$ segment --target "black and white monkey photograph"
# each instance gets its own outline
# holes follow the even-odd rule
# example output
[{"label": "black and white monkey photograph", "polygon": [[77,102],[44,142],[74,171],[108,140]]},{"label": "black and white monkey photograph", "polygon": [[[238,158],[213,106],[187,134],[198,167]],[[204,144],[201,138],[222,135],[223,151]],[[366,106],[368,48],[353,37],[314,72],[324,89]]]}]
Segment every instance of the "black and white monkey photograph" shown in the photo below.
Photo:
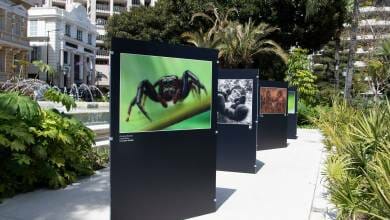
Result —
[{"label": "black and white monkey photograph", "polygon": [[252,107],[253,85],[253,79],[219,79],[218,82],[217,111],[217,122],[221,124],[239,124],[252,125]]}]

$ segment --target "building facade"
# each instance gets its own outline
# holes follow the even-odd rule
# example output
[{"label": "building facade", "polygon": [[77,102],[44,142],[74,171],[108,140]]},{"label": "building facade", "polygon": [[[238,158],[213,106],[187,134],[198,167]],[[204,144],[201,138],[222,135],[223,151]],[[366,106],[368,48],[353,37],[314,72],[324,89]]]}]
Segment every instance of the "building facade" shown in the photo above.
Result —
[{"label": "building facade", "polygon": [[47,0],[43,3],[48,6],[52,6],[60,8],[66,8],[67,4],[72,4],[72,2],[77,2],[83,5],[87,10],[88,15],[91,21],[96,24],[97,32],[96,43],[97,47],[96,56],[96,68],[97,76],[96,84],[100,87],[108,87],[109,85],[110,67],[109,52],[104,43],[104,37],[106,33],[105,28],[109,17],[115,14],[118,14],[124,11],[129,11],[133,7],[137,7],[143,5],[150,6],[154,6],[157,0]]},{"label": "building facade", "polygon": [[31,49],[28,42],[27,35],[27,10],[32,6],[32,2],[25,0],[1,0],[0,3],[0,81],[4,81],[9,79],[21,71],[25,74],[26,70],[23,65],[18,65],[19,61],[27,60]]},{"label": "building facade", "polygon": [[31,77],[37,76],[39,79],[49,81],[61,88],[65,87],[69,88],[74,84],[79,85],[83,83],[90,85],[95,84],[96,76],[95,66],[96,60],[96,39],[97,33],[96,28],[89,18],[84,6],[79,3],[70,3],[63,9],[46,4],[41,7],[33,7],[28,12],[28,36],[32,50],[31,55],[31,61],[40,60],[54,67],[57,73],[52,77],[40,72],[37,68],[31,67],[29,73]]},{"label": "building facade", "polygon": [[[354,66],[358,70],[363,70],[367,66],[366,61],[368,59],[372,56],[379,44],[386,39],[390,39],[390,0],[378,0],[370,3],[360,5],[359,10],[359,22],[357,32],[357,42]],[[345,63],[349,52],[349,46],[351,38],[350,35],[351,33],[350,26],[347,25],[341,36],[341,49],[339,52]],[[324,65],[318,60],[321,60],[324,51],[317,51],[317,53],[313,55],[314,66],[320,67]],[[345,72],[346,66],[342,71],[343,75],[345,76]]]}]

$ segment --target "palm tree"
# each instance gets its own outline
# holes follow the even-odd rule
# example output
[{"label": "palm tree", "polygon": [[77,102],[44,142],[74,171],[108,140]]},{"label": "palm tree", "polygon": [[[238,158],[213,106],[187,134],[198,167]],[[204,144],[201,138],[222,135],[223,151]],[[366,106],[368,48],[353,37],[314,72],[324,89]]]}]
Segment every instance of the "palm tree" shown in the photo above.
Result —
[{"label": "palm tree", "polygon": [[286,63],[287,61],[287,55],[281,47],[274,41],[267,38],[269,35],[278,29],[265,23],[262,23],[255,25],[250,18],[249,21],[243,25],[237,22],[230,22],[222,34],[222,42],[219,47],[222,66],[233,68],[234,67],[243,67],[248,68],[254,63],[254,59],[269,55],[275,55]]},{"label": "palm tree", "polygon": [[51,65],[45,63],[41,60],[37,61],[33,61],[33,63],[32,64],[37,67],[40,72],[43,73],[47,73],[47,81],[49,84],[49,75],[51,78],[55,75],[56,71]]},{"label": "palm tree", "polygon": [[30,63],[29,61],[25,60],[15,60],[15,65],[13,65],[14,69],[17,70],[19,68],[17,79],[18,80],[23,79],[21,78],[26,78],[25,70],[26,68]]},{"label": "palm tree", "polygon": [[210,34],[211,30],[205,32],[201,29],[197,32],[186,32],[181,35],[182,38],[188,43],[192,44],[197,47],[206,48],[210,48],[217,49],[221,41],[220,37],[216,34]]},{"label": "palm tree", "polygon": [[378,51],[377,55],[383,58],[385,62],[389,63],[390,61],[390,39],[386,39],[388,40],[384,40],[381,44],[378,50]]},{"label": "palm tree", "polygon": [[[235,8],[230,8],[224,13],[220,13],[217,7],[212,3],[208,3],[208,7],[209,7],[206,11],[206,13],[203,12],[199,12],[192,15],[190,22],[191,23],[193,23],[194,19],[199,17],[204,18],[213,24],[209,31],[208,32],[209,35],[213,35],[218,33],[225,29],[229,24],[230,23],[229,16],[234,13],[238,14],[238,10]],[[208,12],[209,13],[213,14],[214,18],[211,16],[207,14]]]}]

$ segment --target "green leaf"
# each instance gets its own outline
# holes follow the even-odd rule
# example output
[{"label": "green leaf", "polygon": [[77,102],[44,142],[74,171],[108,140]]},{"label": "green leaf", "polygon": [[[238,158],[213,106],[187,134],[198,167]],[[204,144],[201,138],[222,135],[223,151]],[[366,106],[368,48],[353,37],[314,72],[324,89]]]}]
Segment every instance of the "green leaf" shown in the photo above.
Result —
[{"label": "green leaf", "polygon": [[9,92],[7,93],[0,93],[0,109],[1,109],[7,113],[30,121],[35,119],[40,116],[41,111],[40,107],[36,101],[34,101],[29,97],[20,95],[16,92]]},{"label": "green leaf", "polygon": [[26,149],[26,146],[18,140],[13,140],[15,141],[12,141],[9,147],[12,149],[10,150],[17,151],[22,151]]},{"label": "green leaf", "polygon": [[30,164],[32,160],[30,157],[24,154],[16,154],[18,153],[14,154],[14,160],[16,160],[19,165],[30,165]]}]

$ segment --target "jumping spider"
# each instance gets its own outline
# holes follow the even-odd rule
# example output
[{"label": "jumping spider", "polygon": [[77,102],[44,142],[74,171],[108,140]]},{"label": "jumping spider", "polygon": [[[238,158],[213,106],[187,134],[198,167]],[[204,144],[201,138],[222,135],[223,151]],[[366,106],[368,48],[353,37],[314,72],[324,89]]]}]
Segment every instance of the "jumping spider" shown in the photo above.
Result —
[{"label": "jumping spider", "polygon": [[140,110],[149,121],[152,121],[148,114],[144,108],[145,103],[148,96],[152,101],[161,103],[161,105],[165,108],[169,107],[168,106],[167,102],[173,101],[173,104],[183,101],[189,95],[190,91],[193,91],[200,95],[202,89],[207,95],[207,91],[204,85],[203,85],[195,74],[188,70],[185,70],[181,78],[175,75],[170,75],[164,76],[157,81],[153,84],[148,80],[144,80],[140,82],[138,86],[136,95],[131,102],[128,109],[128,116],[126,120],[128,123],[133,105],[137,105]]}]

